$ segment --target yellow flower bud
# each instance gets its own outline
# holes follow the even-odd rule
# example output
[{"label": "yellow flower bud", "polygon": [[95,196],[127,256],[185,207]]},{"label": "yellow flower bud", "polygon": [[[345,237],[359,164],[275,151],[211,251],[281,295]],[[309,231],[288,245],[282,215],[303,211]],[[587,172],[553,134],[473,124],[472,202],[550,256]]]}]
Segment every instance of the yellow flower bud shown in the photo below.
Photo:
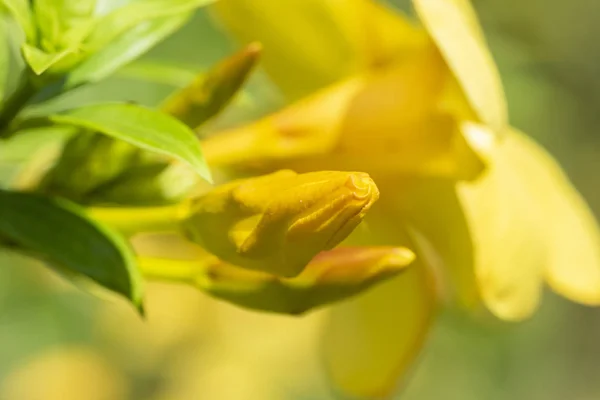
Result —
[{"label": "yellow flower bud", "polygon": [[251,271],[228,264],[213,256],[208,256],[200,260],[190,261],[141,258],[139,264],[146,277],[157,279],[164,279],[190,283],[213,296],[247,308],[287,314],[299,314],[354,295],[363,291],[377,283],[395,276],[414,260],[414,254],[406,248],[382,246],[372,247],[342,247],[319,253],[307,266],[301,274],[293,278],[284,278],[262,272]]},{"label": "yellow flower bud", "polygon": [[225,261],[243,268],[271,273],[278,276],[291,277],[298,275],[317,253],[332,248],[341,242],[361,221],[367,211],[379,196],[378,188],[366,173],[325,171],[301,174],[286,170],[255,178],[233,181],[192,200],[190,214],[183,224],[184,231],[188,238]]},{"label": "yellow flower bud", "polygon": [[220,112],[232,99],[247,79],[259,59],[262,48],[260,43],[255,42],[250,44],[240,51],[225,59],[211,68],[207,73],[200,73],[189,85],[173,94],[161,105],[161,109],[192,128],[196,128]]}]

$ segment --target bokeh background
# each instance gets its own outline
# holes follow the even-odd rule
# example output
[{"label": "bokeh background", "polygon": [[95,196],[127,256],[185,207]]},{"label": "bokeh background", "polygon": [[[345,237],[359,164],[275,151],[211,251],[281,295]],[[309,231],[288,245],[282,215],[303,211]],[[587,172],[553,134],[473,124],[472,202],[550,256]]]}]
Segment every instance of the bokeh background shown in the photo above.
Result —
[{"label": "bokeh background", "polygon": [[[325,385],[317,352],[319,311],[301,319],[248,312],[214,301],[192,288],[154,283],[148,286],[146,321],[142,321],[128,305],[115,298],[99,299],[75,288],[34,262],[12,254],[0,253],[0,400],[186,400],[190,399],[259,400],[284,399],[299,400],[335,398]],[[504,81],[513,125],[532,135],[555,155],[599,217],[600,213],[600,133],[600,3],[596,0],[474,0]],[[528,322],[513,325],[487,321],[474,321],[450,309],[444,312],[421,358],[398,398],[413,400],[440,399],[473,400],[488,399],[591,400],[600,398],[600,311],[572,304],[547,293],[540,311]],[[205,12],[200,10],[187,26],[139,60],[105,82],[78,90],[48,105],[57,108],[102,100],[130,100],[153,106],[192,76],[237,49]],[[282,99],[259,71],[230,108],[203,130],[203,134],[265,114],[282,106]],[[7,180],[17,172],[19,161],[32,153],[41,142],[37,139],[0,150],[0,178]],[[409,11],[408,1],[392,1],[395,6]]]}]

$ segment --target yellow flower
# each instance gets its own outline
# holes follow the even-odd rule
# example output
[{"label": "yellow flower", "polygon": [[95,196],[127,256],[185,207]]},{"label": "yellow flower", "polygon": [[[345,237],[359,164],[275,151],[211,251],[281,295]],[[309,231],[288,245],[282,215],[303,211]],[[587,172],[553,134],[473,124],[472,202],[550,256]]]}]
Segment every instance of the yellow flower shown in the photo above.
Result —
[{"label": "yellow flower", "polygon": [[[132,239],[139,256],[139,263],[146,277],[192,284],[209,294],[244,307],[290,314],[297,314],[356,294],[383,280],[396,275],[414,259],[411,250],[397,246],[364,246],[359,248],[345,247],[329,251],[345,239],[356,228],[379,197],[379,190],[367,173],[323,171],[300,174],[286,169],[262,176],[234,180],[174,205],[149,208],[91,208],[87,211],[95,218],[111,225]],[[151,232],[167,232],[178,245],[163,259],[151,258],[147,251],[152,248],[143,237]],[[192,260],[179,260],[184,253],[193,254]]]},{"label": "yellow flower", "polygon": [[519,320],[531,314],[538,303],[543,281],[570,299],[587,304],[600,304],[600,243],[597,225],[586,205],[553,160],[539,146],[508,126],[502,86],[473,10],[467,0],[412,0],[424,30],[370,0],[335,1],[301,0],[281,4],[267,0],[221,0],[213,9],[224,25],[244,41],[261,41],[264,46],[264,68],[293,102],[290,106],[255,123],[218,134],[204,141],[204,151],[210,164],[231,173],[262,174],[284,167],[303,172],[327,169],[366,171],[374,178],[382,194],[365,219],[365,229],[355,231],[347,240],[354,245],[407,246],[415,251],[418,259],[406,272],[362,295],[331,308],[323,346],[330,375],[340,389],[355,396],[380,397],[388,395],[412,363],[424,341],[440,301],[453,300],[472,310],[483,306],[504,320]]},{"label": "yellow flower", "polygon": [[558,165],[542,148],[518,131],[512,130],[502,142],[491,148],[490,155],[490,167],[483,179],[473,184],[459,184],[458,190],[475,245],[474,260],[478,281],[484,302],[495,315],[506,320],[517,320],[529,317],[539,304],[543,280],[555,291],[571,300],[590,305],[600,305],[600,237],[597,223],[582,197],[576,191]]}]

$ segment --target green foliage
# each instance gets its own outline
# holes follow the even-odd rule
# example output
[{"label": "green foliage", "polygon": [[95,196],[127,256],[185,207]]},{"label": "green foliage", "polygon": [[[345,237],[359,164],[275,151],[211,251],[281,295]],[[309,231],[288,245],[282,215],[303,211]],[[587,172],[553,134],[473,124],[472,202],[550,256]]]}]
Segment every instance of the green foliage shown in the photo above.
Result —
[{"label": "green foliage", "polygon": [[65,200],[49,198],[38,195],[0,190],[0,237],[11,245],[32,253],[60,269],[64,269],[68,273],[86,276],[103,286],[124,296],[139,308],[142,303],[142,283],[140,273],[135,264],[134,254],[124,239],[114,233],[108,228],[88,218],[80,207]]},{"label": "green foliage", "polygon": [[22,50],[23,56],[35,74],[40,75],[45,72],[50,68],[72,55],[76,54],[76,48],[68,48],[55,53],[47,53],[37,48],[26,43],[23,43]]},{"label": "green foliage", "polygon": [[188,163],[195,169],[198,174],[207,180],[211,180],[208,168],[203,159],[199,144],[193,131],[177,120],[163,113],[132,104],[106,104],[82,107],[51,116],[51,120],[57,122],[94,130],[135,145],[141,148],[164,154]]},{"label": "green foliage", "polygon": [[181,27],[189,18],[189,12],[172,16],[147,21],[126,32],[100,51],[92,55],[69,74],[66,83],[67,89],[87,83],[101,80],[136,58]]},{"label": "green foliage", "polygon": [[213,2],[215,0],[148,0],[144,1],[133,2],[117,9],[97,20],[95,27],[89,36],[87,44],[93,49],[104,47],[119,36],[137,25],[137,24],[157,18],[177,15],[188,12]]},{"label": "green foliage", "polygon": [[28,40],[35,41],[37,34],[37,29],[34,24],[32,12],[28,0],[2,0],[2,3],[19,25]]},{"label": "green foliage", "polygon": [[[141,310],[142,304],[141,279],[135,256],[126,239],[87,215],[81,206],[97,202],[108,203],[117,208],[125,204],[158,203],[184,196],[196,183],[212,180],[196,134],[187,124],[191,113],[196,113],[194,128],[221,111],[245,81],[256,60],[257,52],[251,52],[220,64],[201,81],[202,103],[194,102],[184,116],[131,103],[103,103],[69,108],[60,112],[44,111],[49,100],[71,92],[76,88],[101,81],[118,71],[183,26],[190,18],[195,9],[209,4],[213,0],[154,0],[121,2],[121,6],[89,0],[76,2],[64,0],[0,0],[0,167],[3,173],[0,192],[0,245],[41,260],[59,270],[68,279],[78,281],[83,276],[112,291],[120,293]],[[23,34],[14,36],[5,21],[14,20]],[[193,84],[184,90],[188,97],[174,94],[185,107],[191,90],[197,89]],[[10,44],[19,43],[22,54],[10,54]]]}]

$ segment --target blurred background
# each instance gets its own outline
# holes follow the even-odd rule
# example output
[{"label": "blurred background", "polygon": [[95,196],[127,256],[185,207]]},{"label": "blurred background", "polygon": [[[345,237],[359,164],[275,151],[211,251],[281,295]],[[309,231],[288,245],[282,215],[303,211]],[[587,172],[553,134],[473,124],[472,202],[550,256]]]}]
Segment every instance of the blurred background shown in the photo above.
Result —
[{"label": "blurred background", "polygon": [[[320,313],[313,313],[302,319],[249,312],[214,301],[190,287],[150,283],[147,298],[147,321],[142,321],[129,306],[116,299],[97,299],[66,283],[36,263],[11,254],[0,254],[0,400],[85,400],[292,399],[334,399],[334,395],[325,386],[316,347]],[[596,0],[474,0],[502,75],[513,125],[532,135],[555,155],[599,217],[600,193],[597,174],[600,169],[600,66],[600,3]],[[600,311],[571,304],[547,292],[541,309],[532,320],[516,325],[474,321],[452,311],[445,311],[401,396],[402,400],[463,399],[591,400],[600,398]],[[153,106],[200,71],[237,49],[202,10],[182,30],[105,82],[78,90],[46,106],[57,108],[101,100],[130,100]],[[205,128],[205,133],[257,117],[280,107],[283,100],[259,71],[229,109]],[[21,143],[18,147],[0,150],[0,178],[7,180],[16,173],[19,160],[30,155],[36,143]],[[393,1],[394,6],[408,10],[408,1]]]}]

